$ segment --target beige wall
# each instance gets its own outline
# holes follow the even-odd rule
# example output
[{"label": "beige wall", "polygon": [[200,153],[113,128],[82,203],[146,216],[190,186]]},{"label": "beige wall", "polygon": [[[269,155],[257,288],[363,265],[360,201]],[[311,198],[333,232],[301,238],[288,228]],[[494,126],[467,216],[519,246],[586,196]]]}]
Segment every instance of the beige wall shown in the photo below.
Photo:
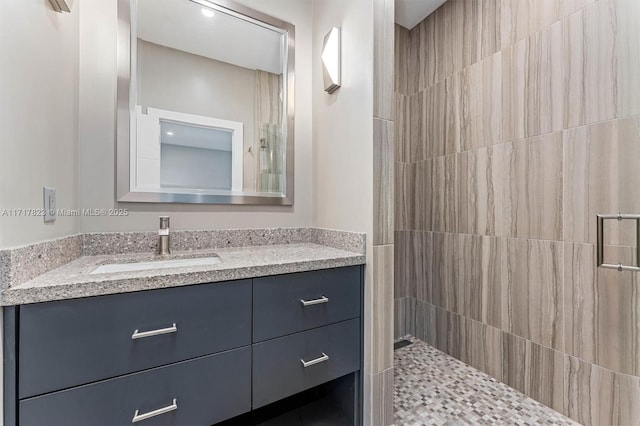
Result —
[{"label": "beige wall", "polygon": [[0,248],[10,247],[76,233],[79,228],[79,219],[71,217],[59,217],[54,224],[45,224],[42,217],[8,217],[1,214],[2,209],[24,208],[41,209],[43,205],[42,187],[46,185],[56,187],[57,207],[72,209],[77,207],[78,93],[78,8],[74,7],[71,14],[56,14],[41,0],[5,0],[0,6],[0,111],[0,127],[2,131],[0,146]]},{"label": "beige wall", "polygon": [[[526,2],[515,0],[485,0],[476,10],[474,1],[450,0],[410,32],[397,28],[397,144],[396,287],[399,335],[409,332],[583,424],[640,424],[640,367],[637,344],[640,340],[638,274],[595,268],[595,214],[611,212],[640,213],[640,167],[640,98],[637,87],[640,70],[640,3],[636,0],[557,0]],[[606,255],[625,264],[631,248],[607,247]],[[634,231],[622,235],[622,244],[633,241]]]},{"label": "beige wall", "polygon": [[[372,379],[372,312],[373,294],[371,290],[372,277],[373,195],[373,26],[373,2],[368,0],[314,0],[313,17],[313,140],[314,207],[313,222],[314,226],[362,232],[367,233],[367,258],[365,296],[365,424],[371,424]],[[334,26],[342,28],[342,87],[331,96],[323,92],[322,66],[320,60],[324,35]]]},{"label": "beige wall", "polygon": [[[83,232],[148,230],[156,229],[159,215],[170,214],[173,229],[236,228],[310,226],[312,222],[312,156],[311,63],[311,2],[296,0],[274,0],[269,2],[251,1],[241,1],[247,5],[294,24],[296,28],[296,40],[295,203],[292,207],[221,206],[129,204],[118,204],[119,208],[128,208],[132,211],[128,217],[113,218],[105,217],[82,217],[81,228]],[[80,55],[79,204],[85,208],[110,208],[115,206],[114,143],[114,113],[116,57],[116,27],[117,19],[115,2],[99,0],[83,0],[80,9]]]}]

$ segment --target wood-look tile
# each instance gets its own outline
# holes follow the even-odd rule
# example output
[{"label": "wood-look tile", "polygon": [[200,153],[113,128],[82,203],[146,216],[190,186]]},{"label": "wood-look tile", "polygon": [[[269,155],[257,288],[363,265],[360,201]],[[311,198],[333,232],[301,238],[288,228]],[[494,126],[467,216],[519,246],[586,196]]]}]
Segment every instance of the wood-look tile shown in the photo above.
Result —
[{"label": "wood-look tile", "polygon": [[439,157],[433,160],[432,165],[432,178],[431,217],[432,225],[431,227],[434,232],[456,232],[456,221],[457,213],[456,208],[457,204],[456,199],[455,160],[455,156],[449,155],[450,156]]},{"label": "wood-look tile", "polygon": [[480,273],[478,274],[480,278],[480,282],[473,285],[468,285],[469,290],[466,297],[466,302],[469,307],[466,311],[469,317],[498,328],[502,327],[502,291],[504,275],[503,276],[505,258],[504,254],[505,248],[505,240],[501,238],[489,237],[480,237],[481,243],[481,252]]},{"label": "wood-look tile", "polygon": [[562,48],[563,36],[563,23],[559,21],[503,50],[502,54],[503,66],[502,74],[503,84],[503,120],[503,141],[510,141],[562,130],[566,97],[564,93],[563,66],[564,53]]},{"label": "wood-look tile", "polygon": [[488,374],[498,380],[502,380],[503,357],[502,344],[503,334],[501,330],[473,320],[468,318],[463,318],[463,324],[461,358],[462,361],[483,372]]},{"label": "wood-look tile", "polygon": [[416,305],[416,299],[411,297],[405,297],[401,298],[396,298],[394,302],[394,339],[408,335],[416,335],[416,315],[415,311]]},{"label": "wood-look tile", "polygon": [[565,352],[591,362],[595,362],[596,358],[597,332],[597,291],[595,276],[596,263],[595,256],[595,246],[588,244],[580,244],[566,243],[564,247],[564,324]]},{"label": "wood-look tile", "polygon": [[436,333],[436,319],[435,321],[436,310],[435,306],[427,302],[417,300],[415,310],[415,337],[432,345],[435,345]]},{"label": "wood-look tile", "polygon": [[435,30],[435,15],[431,14],[424,20],[415,27],[412,31],[412,37],[416,37],[418,49],[417,53],[418,81],[418,90],[423,90],[432,86],[436,83],[435,68],[435,47],[436,43]]},{"label": "wood-look tile", "polygon": [[476,167],[476,224],[475,233],[482,235],[494,235],[501,236],[505,235],[504,224],[504,204],[503,200],[504,194],[504,155],[506,151],[505,145],[503,144],[485,148],[483,148],[474,153],[477,162]]},{"label": "wood-look tile", "polygon": [[424,231],[431,230],[432,224],[432,218],[431,203],[433,191],[433,160],[428,160],[414,163],[413,172],[414,191],[413,196],[414,200],[413,205],[414,210],[413,215],[412,229]]},{"label": "wood-look tile", "polygon": [[444,352],[459,359],[461,358],[462,344],[461,335],[462,317],[454,313],[436,307],[435,319],[436,323],[436,332],[435,347]]},{"label": "wood-look tile", "polygon": [[571,15],[563,22],[564,32],[563,52],[565,73],[567,77],[565,90],[564,129],[614,118],[616,113],[616,73],[617,55],[615,41],[616,33],[615,0],[599,0],[593,4]]},{"label": "wood-look tile", "polygon": [[373,275],[372,279],[373,287],[373,310],[371,315],[372,321],[372,349],[371,370],[374,374],[393,367],[393,352],[394,316],[393,312],[394,302],[394,245],[389,245],[373,246]]},{"label": "wood-look tile", "polygon": [[[640,338],[640,326],[632,313],[637,311],[640,306],[640,296],[637,291],[639,281],[635,273],[596,268],[595,263],[595,246],[590,244],[581,244],[565,243],[565,352],[619,373],[640,375],[640,359],[637,355]],[[622,262],[634,261],[634,250],[620,248],[621,253],[616,256]]]},{"label": "wood-look tile", "polygon": [[455,271],[456,263],[455,243],[457,235],[448,233],[433,233],[432,240],[433,247],[432,268],[432,303],[439,308],[447,310],[455,311],[458,306],[462,304],[462,292],[457,286]]},{"label": "wood-look tile", "polygon": [[479,35],[479,40],[481,41],[480,52],[480,57],[485,58],[492,55],[501,49],[501,8],[502,0],[482,0],[479,4],[479,12],[481,17]]},{"label": "wood-look tile", "polygon": [[561,7],[560,11],[563,18],[568,16],[581,9],[593,3],[598,0],[561,0]]},{"label": "wood-look tile", "polygon": [[392,244],[395,227],[394,213],[395,205],[394,146],[394,123],[389,121],[374,118],[373,129],[374,140],[373,147],[373,173],[374,189],[373,212],[374,218],[373,241],[373,245],[388,244]]},{"label": "wood-look tile", "polygon": [[640,24],[640,3],[636,0],[616,0],[617,10],[616,16],[617,22],[616,44],[617,70],[617,117],[626,117],[640,115],[640,81],[638,77],[640,73]]},{"label": "wood-look tile", "polygon": [[453,31],[454,27],[453,18],[453,2],[446,2],[434,12],[434,31],[436,43],[435,48],[435,81],[439,82],[454,73],[454,55],[456,50],[453,44]]},{"label": "wood-look tile", "polygon": [[[564,237],[566,241],[587,242],[596,243],[596,214],[627,213],[640,213],[640,170],[635,159],[640,158],[640,118],[619,119],[568,130],[563,133],[565,171],[564,172]],[[609,224],[614,227],[606,229],[607,244],[635,245],[635,232],[628,232],[628,227]]]},{"label": "wood-look tile", "polygon": [[503,47],[513,44],[522,39],[529,36],[550,25],[562,17],[563,7],[562,1],[558,0],[502,0],[500,5],[501,43]]},{"label": "wood-look tile", "polygon": [[564,395],[565,357],[563,353],[507,333],[503,333],[503,352],[504,356],[503,369],[503,381],[510,386],[530,397],[561,412],[564,407]]},{"label": "wood-look tile", "polygon": [[514,237],[561,240],[563,235],[562,212],[563,208],[562,149],[562,133],[558,132],[507,144],[505,154],[505,186],[504,191],[505,225],[509,236]]},{"label": "wood-look tile", "polygon": [[395,130],[395,160],[402,162],[410,162],[410,156],[410,97],[404,94],[396,93],[395,96],[395,110],[394,114]]},{"label": "wood-look tile", "polygon": [[460,151],[461,119],[461,98],[460,94],[461,80],[461,72],[450,76],[424,91],[424,112],[421,116],[423,121],[427,147],[426,154],[428,158],[432,158],[454,153]]},{"label": "wood-look tile", "polygon": [[395,46],[394,39],[395,32],[394,23],[394,0],[374,0],[374,117],[381,118],[387,120],[393,120],[394,95],[394,71],[395,65],[394,50]]},{"label": "wood-look tile", "polygon": [[455,210],[456,216],[455,231],[459,233],[468,234],[474,233],[478,227],[477,221],[478,215],[478,190],[478,185],[477,180],[479,171],[477,168],[477,157],[474,152],[468,151],[455,155]]},{"label": "wood-look tile", "polygon": [[566,356],[565,364],[565,395],[564,414],[584,425],[610,425],[619,424],[618,407],[615,400],[618,396],[615,373],[586,362],[572,356]]},{"label": "wood-look tile", "polygon": [[425,131],[426,121],[422,118],[426,115],[425,110],[425,91],[421,91],[409,96],[409,158],[410,162],[415,162],[427,159],[427,143]]},{"label": "wood-look tile", "polygon": [[394,204],[395,208],[394,217],[396,231],[403,231],[411,229],[412,217],[414,210],[414,201],[413,197],[415,184],[413,180],[414,172],[413,174],[414,165],[408,163],[396,162],[394,167],[395,183],[395,199]]},{"label": "wood-look tile", "polygon": [[516,239],[507,239],[503,277],[502,320],[504,330],[543,345],[559,350],[563,350],[563,313],[562,282],[563,250],[562,243],[549,241]]},{"label": "wood-look tile", "polygon": [[371,403],[372,411],[370,424],[373,426],[391,426],[393,423],[393,385],[394,369],[390,368],[382,372],[375,374],[370,374],[371,392],[372,398]]},{"label": "wood-look tile", "polygon": [[409,42],[410,34],[408,29],[396,24],[394,27],[394,63],[395,67],[394,72],[394,80],[395,92],[405,95],[409,95],[411,93],[409,90]]},{"label": "wood-look tile", "polygon": [[417,287],[413,279],[414,275],[412,257],[414,255],[412,243],[412,231],[395,231],[394,258],[395,258],[394,267],[394,298],[416,297]]}]

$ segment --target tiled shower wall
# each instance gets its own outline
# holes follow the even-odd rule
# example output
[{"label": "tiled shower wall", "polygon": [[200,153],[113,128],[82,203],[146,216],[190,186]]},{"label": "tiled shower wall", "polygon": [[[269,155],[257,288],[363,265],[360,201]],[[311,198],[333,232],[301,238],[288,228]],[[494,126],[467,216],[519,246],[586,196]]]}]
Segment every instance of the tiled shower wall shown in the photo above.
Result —
[{"label": "tiled shower wall", "polygon": [[[584,424],[640,424],[640,279],[638,273],[595,268],[596,213],[640,213],[640,0],[450,0],[411,31],[395,26],[395,183],[395,335],[412,334]],[[630,225],[613,223],[606,227],[606,261],[633,262],[635,231]]]}]

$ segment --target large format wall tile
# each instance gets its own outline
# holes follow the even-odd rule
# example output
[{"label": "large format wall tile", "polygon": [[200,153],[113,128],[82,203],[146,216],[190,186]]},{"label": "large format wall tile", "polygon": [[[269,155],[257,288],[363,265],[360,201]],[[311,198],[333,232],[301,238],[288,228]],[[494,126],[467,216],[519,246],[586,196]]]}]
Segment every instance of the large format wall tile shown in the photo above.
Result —
[{"label": "large format wall tile", "polygon": [[468,318],[463,318],[461,359],[464,362],[490,375],[498,380],[502,380],[503,357],[502,344],[503,334],[501,330],[473,320]]},{"label": "large format wall tile", "polygon": [[617,117],[624,117],[640,115],[640,78],[637,78],[640,74],[640,38],[640,2],[636,0],[617,0],[617,11],[616,15],[617,21],[616,51],[617,55]]},{"label": "large format wall tile", "polygon": [[563,3],[568,0],[501,0],[500,8],[501,26],[501,43],[503,47],[513,44],[522,39],[550,25],[562,17]]},{"label": "large format wall tile", "polygon": [[436,313],[436,307],[428,302],[417,300],[415,307],[415,337],[428,343],[435,346],[436,336],[436,321],[435,317]]},{"label": "large format wall tile", "polygon": [[394,245],[373,246],[373,311],[371,315],[372,319],[372,335],[373,353],[377,355],[372,359],[371,373],[378,373],[389,368],[393,367],[393,349],[391,344],[394,332],[393,328],[394,314],[393,316],[394,301]]},{"label": "large format wall tile", "polygon": [[504,330],[543,345],[559,350],[563,349],[563,314],[562,310],[563,256],[563,243],[537,240],[510,239],[506,240],[506,257],[503,284],[503,312],[502,317]]},{"label": "large format wall tile", "polygon": [[614,45],[616,33],[615,0],[599,0],[593,4],[571,15],[563,21],[564,31],[563,55],[566,78],[566,88],[564,128],[570,128],[585,124],[614,118],[616,113],[616,75],[617,53]]},{"label": "large format wall tile", "polygon": [[394,115],[395,123],[395,160],[401,162],[410,162],[410,108],[409,110],[410,97],[399,93],[395,93],[395,111]]},{"label": "large format wall tile", "polygon": [[[640,169],[637,164],[637,160],[640,156],[640,118],[619,119],[563,131],[564,146],[565,184],[564,193],[565,207],[564,218],[565,226],[564,237],[566,241],[589,242],[596,243],[596,214],[640,213]],[[607,244],[635,245],[635,234],[625,222],[622,226],[607,224]]]},{"label": "large format wall tile", "polygon": [[562,188],[563,184],[562,173],[562,133],[557,133],[550,134],[511,143],[506,146],[505,161],[505,193],[504,197],[505,217],[505,224],[509,236],[514,237],[561,240],[563,231],[562,224],[563,195]]},{"label": "large format wall tile", "polygon": [[503,115],[502,124],[504,141],[510,141],[562,130],[565,104],[563,64],[563,52],[562,48],[563,34],[563,23],[559,21],[506,48],[502,52],[503,68],[502,72],[503,86]]},{"label": "large format wall tile", "polygon": [[[573,419],[585,425],[610,425],[619,424],[620,416],[619,417],[620,405],[615,401],[620,398],[619,387],[616,382],[616,374],[612,372],[581,360],[572,356],[567,356],[565,362],[565,400],[564,413]],[[637,420],[624,424],[636,424]]]},{"label": "large format wall tile", "polygon": [[459,152],[480,148],[502,142],[502,128],[501,124],[502,116],[502,56],[499,52],[465,69],[461,76],[460,92],[461,102],[461,131]]},{"label": "large format wall tile", "polygon": [[391,18],[394,14],[394,0],[378,0],[374,2],[374,58],[374,117],[381,118],[387,120],[393,120],[394,92],[394,69],[395,65],[394,50],[395,46],[394,41],[395,31],[393,19]]},{"label": "large format wall tile", "polygon": [[414,166],[409,163],[396,162],[394,171],[395,177],[395,210],[394,215],[395,225],[395,229],[399,231],[405,231],[410,229],[413,222],[411,217],[414,211],[414,201],[413,197],[415,184],[412,179]]},{"label": "large format wall tile", "polygon": [[409,42],[410,34],[408,29],[396,24],[394,27],[394,61],[395,65],[394,76],[394,82],[395,92],[405,95],[409,95],[411,92],[409,89],[409,75],[415,73],[413,68],[410,72],[409,61]]},{"label": "large format wall tile", "polygon": [[394,371],[393,367],[382,372],[370,375],[372,398],[371,405],[372,403],[371,426],[387,426],[393,424],[393,395],[394,385],[393,387]]},{"label": "large format wall tile", "polygon": [[563,412],[564,402],[565,355],[560,352],[507,333],[503,333],[503,367],[502,380],[510,386],[546,405]]},{"label": "large format wall tile", "polygon": [[374,118],[374,125],[373,132],[374,140],[373,149],[374,171],[374,203],[373,207],[374,217],[373,245],[393,244],[393,234],[395,229],[394,214],[395,185],[394,166],[394,123],[389,121]]},{"label": "large format wall tile", "polygon": [[399,338],[408,335],[416,336],[416,299],[409,297],[404,297],[394,299],[394,338]]}]

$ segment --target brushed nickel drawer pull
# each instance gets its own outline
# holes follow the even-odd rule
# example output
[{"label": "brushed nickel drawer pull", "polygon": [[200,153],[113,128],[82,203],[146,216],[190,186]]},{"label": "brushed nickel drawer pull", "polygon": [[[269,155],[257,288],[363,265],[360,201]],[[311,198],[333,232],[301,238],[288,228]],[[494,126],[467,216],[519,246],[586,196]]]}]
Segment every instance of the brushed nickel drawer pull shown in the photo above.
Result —
[{"label": "brushed nickel drawer pull", "polygon": [[327,303],[329,302],[329,298],[328,298],[323,295],[321,298],[310,300],[304,300],[302,299],[300,300],[303,306],[309,306],[314,305]]},{"label": "brushed nickel drawer pull", "polygon": [[176,323],[172,323],[174,324],[170,327],[155,330],[140,332],[137,328],[134,332],[130,338],[134,340],[154,336],[166,334],[173,333],[177,332],[177,328]]},{"label": "brushed nickel drawer pull", "polygon": [[329,356],[322,352],[322,356],[318,358],[309,361],[305,361],[301,358],[300,360],[304,368],[306,368],[313,365],[324,362],[329,360]]},{"label": "brushed nickel drawer pull", "polygon": [[179,409],[178,408],[177,401],[174,397],[172,404],[168,406],[155,410],[145,413],[139,414],[139,410],[136,410],[133,418],[131,423],[135,423],[141,421]]}]

